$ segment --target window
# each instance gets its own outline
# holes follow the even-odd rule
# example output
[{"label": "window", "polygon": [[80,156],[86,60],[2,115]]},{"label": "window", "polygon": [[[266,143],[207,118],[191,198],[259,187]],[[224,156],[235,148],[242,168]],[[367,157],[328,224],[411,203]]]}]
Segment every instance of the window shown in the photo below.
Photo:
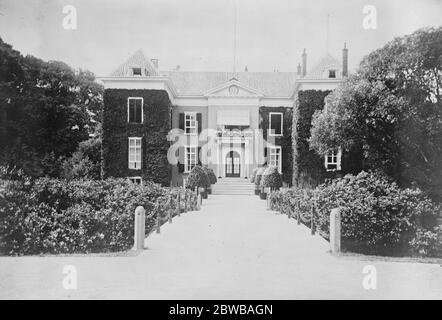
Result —
[{"label": "window", "polygon": [[341,149],[339,148],[340,149],[330,150],[325,157],[325,167],[327,171],[332,171],[341,170]]},{"label": "window", "polygon": [[270,112],[269,117],[269,135],[272,136],[282,136],[283,115],[284,114],[280,113]]},{"label": "window", "polygon": [[185,134],[193,135],[196,134],[197,130],[196,112],[186,112],[185,115]]},{"label": "window", "polygon": [[336,70],[332,69],[330,70],[329,71],[329,78],[336,78]]},{"label": "window", "polygon": [[269,165],[277,167],[279,172],[281,173],[282,158],[281,147],[279,146],[275,147],[270,147],[269,150]]},{"label": "window", "polygon": [[140,68],[132,68],[133,77],[134,76],[141,76],[142,74],[142,69]]},{"label": "window", "polygon": [[130,137],[129,140],[129,166],[128,164],[129,169],[141,169],[141,137]]},{"label": "window", "polygon": [[138,176],[136,177],[129,177],[129,180],[133,183],[141,185],[142,183],[142,178]]},{"label": "window", "polygon": [[143,109],[143,98],[139,97],[129,97],[128,100],[128,122],[131,123],[143,123],[144,114]]},{"label": "window", "polygon": [[197,162],[197,147],[193,146],[186,146],[185,149],[185,172],[189,172],[193,169],[192,168],[196,166]]}]

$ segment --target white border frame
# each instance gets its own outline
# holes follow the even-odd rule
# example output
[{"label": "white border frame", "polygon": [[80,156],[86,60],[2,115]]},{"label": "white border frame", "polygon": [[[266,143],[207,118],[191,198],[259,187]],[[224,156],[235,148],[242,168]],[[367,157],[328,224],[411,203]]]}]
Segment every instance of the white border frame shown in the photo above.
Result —
[{"label": "white border frame", "polygon": [[[142,142],[142,137],[128,137],[128,169],[133,170],[141,170],[142,168],[143,156],[142,151],[143,153]],[[138,168],[131,168],[130,165],[130,141],[131,139],[138,140],[140,140],[140,167]]]},{"label": "white border frame", "polygon": [[187,157],[188,155],[187,148],[195,148],[195,166],[198,165],[198,146],[194,145],[185,145],[184,148],[184,172],[182,173],[190,173],[191,171],[192,170],[187,170]]},{"label": "white border frame", "polygon": [[278,170],[281,175],[282,173],[282,147],[280,146],[272,146],[268,147],[268,165],[273,165],[270,163],[271,159],[271,150],[273,149],[277,149],[281,150],[279,152],[280,159],[279,157]]},{"label": "white border frame", "polygon": [[[193,136],[198,135],[198,127],[197,112],[195,111],[185,111],[184,114],[184,134],[186,135]],[[186,117],[188,114],[193,116],[195,120],[195,132],[193,133],[186,133]]]},{"label": "white border frame", "polygon": [[[327,172],[340,171],[341,171],[341,165],[342,149],[340,148],[339,148],[330,151],[336,151],[336,163],[330,162],[328,162],[328,154],[329,150],[327,153],[324,157],[324,165]],[[329,170],[328,165],[333,165],[336,164],[336,169],[330,169]]]},{"label": "white border frame", "polygon": [[[283,120],[284,114],[281,112],[270,112],[269,115],[269,126],[268,130],[269,132],[269,136],[273,136],[278,137],[283,136]],[[281,115],[281,134],[272,134],[271,121],[272,114],[273,115]]]},{"label": "white border frame", "polygon": [[129,114],[129,100],[133,99],[136,100],[140,100],[141,98],[141,123],[139,124],[143,124],[144,122],[144,98],[142,97],[128,97],[127,100],[127,123],[134,123],[136,124],[138,122],[130,122],[129,120],[130,115]]},{"label": "white border frame", "polygon": [[132,179],[140,179],[140,185],[143,185],[143,180],[141,176],[131,176],[127,178],[133,183],[136,183],[132,181],[130,180]]}]

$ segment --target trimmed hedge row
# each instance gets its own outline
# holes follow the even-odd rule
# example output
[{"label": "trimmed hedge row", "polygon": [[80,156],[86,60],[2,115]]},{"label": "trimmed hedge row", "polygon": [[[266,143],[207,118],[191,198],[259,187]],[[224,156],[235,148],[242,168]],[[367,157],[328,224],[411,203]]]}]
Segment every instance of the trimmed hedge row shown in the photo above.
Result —
[{"label": "trimmed hedge row", "polygon": [[[0,180],[0,254],[20,255],[25,254],[109,252],[130,249],[133,245],[134,211],[137,206],[142,205],[146,210],[146,217],[153,213],[151,217],[146,220],[146,235],[154,228],[156,216],[164,217],[171,205],[176,208],[176,195],[179,190],[164,188],[157,184],[146,181],[142,186],[130,182],[126,179],[108,179],[100,181],[88,180],[62,180],[42,178],[32,181],[28,179],[20,180]],[[190,202],[192,209],[196,207],[196,201],[193,197]],[[180,208],[184,207],[183,199]],[[170,203],[169,195],[173,195]]]},{"label": "trimmed hedge row", "polygon": [[420,190],[412,189],[400,189],[396,184],[380,174],[371,172],[362,172],[356,176],[350,175],[324,183],[314,189],[293,189],[272,193],[270,197],[270,204],[273,209],[283,213],[296,212],[299,202],[301,213],[311,218],[311,209],[315,204],[316,214],[313,218],[318,231],[324,238],[329,239],[329,217],[331,209],[338,207],[342,207],[342,245],[344,250],[367,254],[396,255],[442,256],[442,233],[441,210],[440,206],[430,201]]}]

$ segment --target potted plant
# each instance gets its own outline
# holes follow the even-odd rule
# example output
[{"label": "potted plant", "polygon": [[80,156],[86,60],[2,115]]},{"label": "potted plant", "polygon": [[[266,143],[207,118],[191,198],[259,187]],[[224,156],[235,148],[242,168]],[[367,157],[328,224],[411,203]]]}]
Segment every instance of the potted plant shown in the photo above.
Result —
[{"label": "potted plant", "polygon": [[208,167],[204,166],[203,169],[205,172],[207,174],[210,185],[207,189],[207,193],[210,194],[212,193],[212,190],[211,185],[215,184],[217,181],[216,175],[214,173],[213,169],[212,169]]},{"label": "potted plant", "polygon": [[268,166],[263,175],[261,180],[262,192],[260,195],[261,200],[262,199],[266,199],[267,198],[267,194],[264,189],[268,189],[271,191],[270,192],[278,190],[282,187],[282,179],[277,167],[273,166]]},{"label": "potted plant", "polygon": [[255,181],[256,174],[259,168],[254,168],[250,177],[250,182],[252,183],[256,182]]},{"label": "potted plant", "polygon": [[265,170],[265,167],[261,167],[257,169],[256,174],[254,179],[255,187],[255,195],[260,195],[260,182],[263,174]]},{"label": "potted plant", "polygon": [[202,166],[196,165],[191,171],[189,175],[188,175],[186,187],[192,190],[197,190],[197,192],[201,194],[201,198],[203,199],[207,199],[207,192],[205,191],[210,185],[209,179]]}]

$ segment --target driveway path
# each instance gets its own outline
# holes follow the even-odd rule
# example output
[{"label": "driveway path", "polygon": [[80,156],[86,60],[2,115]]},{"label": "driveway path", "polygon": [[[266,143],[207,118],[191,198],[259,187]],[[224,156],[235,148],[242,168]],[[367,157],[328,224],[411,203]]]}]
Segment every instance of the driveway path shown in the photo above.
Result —
[{"label": "driveway path", "polygon": [[[185,213],[175,218],[172,224],[164,224],[160,234],[152,234],[146,241],[147,249],[137,255],[110,257],[94,256],[38,257],[0,257],[0,298],[15,298],[96,299],[103,298],[192,299],[309,299],[313,298],[384,299],[396,298],[401,299],[442,298],[442,268],[437,264],[367,261],[331,256],[328,252],[328,243],[318,236],[311,236],[307,227],[297,225],[295,220],[265,210],[265,202],[254,196],[221,196],[212,196],[204,203],[202,211]],[[78,286],[76,290],[66,290],[62,288],[63,267],[67,265],[74,265],[77,271]],[[363,289],[363,269],[367,264],[376,267],[377,287],[374,291]]]}]

